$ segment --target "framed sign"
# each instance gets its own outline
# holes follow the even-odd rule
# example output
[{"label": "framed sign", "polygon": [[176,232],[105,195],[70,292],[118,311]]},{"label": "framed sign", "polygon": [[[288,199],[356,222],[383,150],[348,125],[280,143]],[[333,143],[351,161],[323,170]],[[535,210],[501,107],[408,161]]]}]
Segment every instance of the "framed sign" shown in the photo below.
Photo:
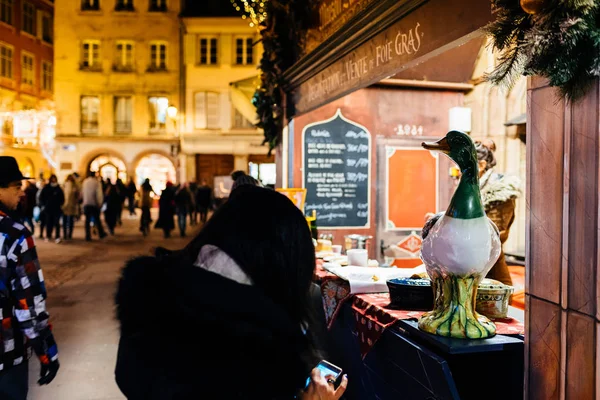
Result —
[{"label": "framed sign", "polygon": [[307,125],[302,131],[303,150],[302,154],[303,164],[303,187],[307,189],[305,211],[308,215],[315,209],[319,227],[331,229],[352,228],[370,228],[371,176],[371,134],[365,127],[344,117],[338,108],[335,115],[329,119]]}]

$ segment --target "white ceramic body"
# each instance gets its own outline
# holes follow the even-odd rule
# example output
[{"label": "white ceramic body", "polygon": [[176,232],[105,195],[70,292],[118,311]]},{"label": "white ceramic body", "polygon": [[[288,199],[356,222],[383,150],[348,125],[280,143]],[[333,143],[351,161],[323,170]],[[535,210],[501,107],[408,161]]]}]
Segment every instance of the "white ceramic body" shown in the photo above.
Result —
[{"label": "white ceramic body", "polygon": [[348,265],[352,266],[368,267],[368,253],[366,249],[352,249],[348,250],[347,249]]},{"label": "white ceramic body", "polygon": [[443,215],[436,223],[422,243],[421,257],[430,275],[434,272],[459,276],[480,275],[484,277],[498,259],[501,251],[501,244],[498,231],[494,224],[486,217],[470,219],[457,219]]},{"label": "white ceramic body", "polygon": [[342,251],[342,245],[332,245],[332,249],[333,253],[340,255]]}]

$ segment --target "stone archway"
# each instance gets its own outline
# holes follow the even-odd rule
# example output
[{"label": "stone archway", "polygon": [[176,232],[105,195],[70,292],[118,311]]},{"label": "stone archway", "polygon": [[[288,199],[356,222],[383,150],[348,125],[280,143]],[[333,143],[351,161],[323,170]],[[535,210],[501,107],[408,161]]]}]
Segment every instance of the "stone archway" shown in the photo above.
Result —
[{"label": "stone archway", "polygon": [[130,173],[129,168],[125,160],[125,158],[111,151],[107,151],[105,152],[96,152],[95,156],[88,158],[87,162],[82,166],[86,169],[83,172],[85,177],[90,171],[95,172],[104,179],[108,179],[112,182],[115,183],[118,178],[125,182],[127,181],[128,174]]},{"label": "stone archway", "polygon": [[135,181],[138,186],[142,184],[145,179],[149,179],[154,190],[158,195],[164,189],[168,181],[175,183],[177,180],[177,173],[175,161],[168,153],[161,151],[146,151],[138,155],[132,164],[131,176],[135,176]]}]

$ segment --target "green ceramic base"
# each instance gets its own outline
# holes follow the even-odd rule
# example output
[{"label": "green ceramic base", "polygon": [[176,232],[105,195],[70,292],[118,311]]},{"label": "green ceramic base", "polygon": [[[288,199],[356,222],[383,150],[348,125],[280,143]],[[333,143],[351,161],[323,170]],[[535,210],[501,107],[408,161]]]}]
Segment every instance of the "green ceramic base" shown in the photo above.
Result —
[{"label": "green ceramic base", "polygon": [[423,315],[419,321],[419,328],[426,332],[446,337],[469,339],[480,339],[492,337],[496,332],[496,326],[487,318],[475,312],[476,291],[481,278],[480,276],[461,277],[450,275],[445,277],[436,277],[432,282],[435,297],[434,310]]}]

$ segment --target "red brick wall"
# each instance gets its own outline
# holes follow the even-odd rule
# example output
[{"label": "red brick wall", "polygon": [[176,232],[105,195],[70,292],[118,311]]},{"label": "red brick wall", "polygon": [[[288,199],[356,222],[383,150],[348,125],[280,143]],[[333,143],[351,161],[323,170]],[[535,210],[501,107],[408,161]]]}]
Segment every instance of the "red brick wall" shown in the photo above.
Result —
[{"label": "red brick wall", "polygon": [[[41,40],[41,22],[38,18],[38,10],[49,13],[53,20],[54,10],[54,6],[52,2],[45,0],[28,0],[28,2],[34,5],[36,9],[35,23],[37,34],[35,37],[21,31],[22,23],[22,13],[24,0],[14,0],[13,5],[12,25],[8,25],[4,23],[0,22],[0,42],[7,44],[13,47],[13,79],[11,80],[0,78],[0,87],[11,90],[16,91],[17,95],[16,99],[20,100],[22,94],[31,96],[41,99],[51,99],[53,94],[42,90],[42,61],[48,61],[53,63],[53,45],[45,42]],[[34,83],[32,88],[27,88],[21,84],[21,64],[22,50],[34,55]]]}]

